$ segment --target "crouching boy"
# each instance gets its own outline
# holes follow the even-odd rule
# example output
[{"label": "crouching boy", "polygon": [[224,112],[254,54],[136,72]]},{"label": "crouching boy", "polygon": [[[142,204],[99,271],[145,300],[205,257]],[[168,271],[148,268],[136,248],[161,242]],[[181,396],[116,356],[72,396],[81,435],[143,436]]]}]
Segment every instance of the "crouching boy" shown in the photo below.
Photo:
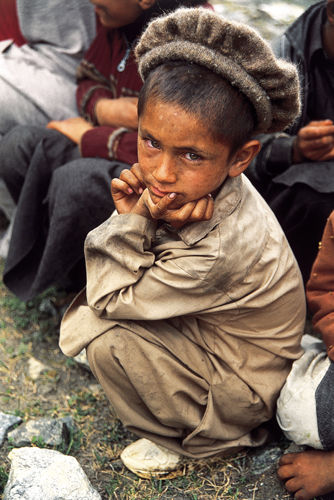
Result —
[{"label": "crouching boy", "polygon": [[259,141],[250,139],[255,133],[280,131],[292,122],[299,110],[297,73],[292,65],[275,59],[269,47],[252,29],[202,9],[182,9],[151,23],[137,46],[137,57],[144,84],[139,100],[138,163],[112,182],[112,194],[118,213],[88,235],[86,242],[87,289],[76,298],[67,312],[62,323],[60,345],[65,354],[73,356],[86,346],[90,366],[124,425],[142,438],[123,451],[122,458],[126,465],[140,475],[163,476],[168,469],[177,468],[182,456],[199,458],[236,451],[242,447],[263,445],[268,436],[261,424],[272,418],[277,397],[294,361],[303,354],[299,344],[304,325],[305,309],[303,286],[297,265],[281,229],[269,208],[242,173],[260,149]]}]

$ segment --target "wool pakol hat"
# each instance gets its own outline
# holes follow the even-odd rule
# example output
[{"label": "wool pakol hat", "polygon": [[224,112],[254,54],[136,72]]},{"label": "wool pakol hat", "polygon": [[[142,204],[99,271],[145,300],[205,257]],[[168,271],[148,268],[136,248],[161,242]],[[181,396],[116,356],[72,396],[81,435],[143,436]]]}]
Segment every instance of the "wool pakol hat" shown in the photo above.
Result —
[{"label": "wool pakol hat", "polygon": [[256,110],[257,122],[255,133],[271,133],[283,130],[293,122],[300,112],[299,85],[298,74],[295,66],[282,59],[276,59],[269,45],[256,31],[244,24],[228,20],[210,10],[199,8],[192,9],[180,9],[168,15],[155,19],[150,23],[140,39],[135,51],[140,74],[144,82],[150,72],[157,66],[169,61],[183,61],[203,66],[226,79],[248,97]]}]

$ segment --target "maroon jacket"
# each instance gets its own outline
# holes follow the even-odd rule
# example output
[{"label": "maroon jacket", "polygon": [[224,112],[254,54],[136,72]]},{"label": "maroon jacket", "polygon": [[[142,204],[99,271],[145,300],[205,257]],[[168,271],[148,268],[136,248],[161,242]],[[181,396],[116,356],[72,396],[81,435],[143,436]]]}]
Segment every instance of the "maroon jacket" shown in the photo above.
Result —
[{"label": "maroon jacket", "polygon": [[[124,57],[127,47],[124,37],[119,30],[108,30],[102,27],[79,66],[77,76],[78,81],[77,96],[77,103],[80,115],[84,117],[91,123],[97,127],[86,132],[82,138],[80,146],[81,156],[86,157],[97,157],[124,162],[131,165],[137,161],[137,131],[133,131],[122,128],[117,128],[109,126],[98,126],[94,111],[97,101],[102,98],[137,97],[143,84],[138,72],[132,50],[123,72],[118,71],[117,67]],[[203,7],[212,8],[210,4],[204,2]]]},{"label": "maroon jacket", "polygon": [[312,269],[310,279],[307,285],[307,298],[310,309],[314,313],[313,322],[314,330],[322,335],[322,338],[326,346],[328,355],[333,362],[334,360],[334,212],[332,212],[326,225],[321,243],[319,243],[319,252]]}]

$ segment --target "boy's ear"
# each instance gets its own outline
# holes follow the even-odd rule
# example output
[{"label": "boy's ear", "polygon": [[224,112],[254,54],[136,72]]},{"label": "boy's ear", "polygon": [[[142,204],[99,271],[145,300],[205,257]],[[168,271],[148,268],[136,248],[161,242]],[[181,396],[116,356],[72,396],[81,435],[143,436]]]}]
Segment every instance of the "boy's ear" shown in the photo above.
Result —
[{"label": "boy's ear", "polygon": [[138,0],[140,6],[142,10],[146,10],[153,6],[156,2],[156,0]]},{"label": "boy's ear", "polygon": [[253,159],[259,152],[261,148],[261,143],[257,140],[251,140],[244,144],[237,152],[234,157],[230,166],[228,175],[231,177],[236,177],[243,173]]}]

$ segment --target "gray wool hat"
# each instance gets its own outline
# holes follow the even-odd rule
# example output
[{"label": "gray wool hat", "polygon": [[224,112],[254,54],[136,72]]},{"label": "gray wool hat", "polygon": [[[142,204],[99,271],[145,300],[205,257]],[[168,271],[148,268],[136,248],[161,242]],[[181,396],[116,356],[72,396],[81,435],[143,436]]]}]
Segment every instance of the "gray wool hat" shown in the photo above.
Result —
[{"label": "gray wool hat", "polygon": [[135,51],[141,77],[144,82],[148,75],[155,67],[168,61],[185,61],[203,66],[226,79],[248,97],[256,111],[258,124],[255,133],[271,133],[283,130],[293,122],[300,112],[299,85],[298,74],[295,66],[282,59],[277,59],[269,46],[256,31],[244,24],[228,20],[210,10],[201,8],[187,9],[182,8],[166,16],[157,18],[150,23],[140,39]]}]

